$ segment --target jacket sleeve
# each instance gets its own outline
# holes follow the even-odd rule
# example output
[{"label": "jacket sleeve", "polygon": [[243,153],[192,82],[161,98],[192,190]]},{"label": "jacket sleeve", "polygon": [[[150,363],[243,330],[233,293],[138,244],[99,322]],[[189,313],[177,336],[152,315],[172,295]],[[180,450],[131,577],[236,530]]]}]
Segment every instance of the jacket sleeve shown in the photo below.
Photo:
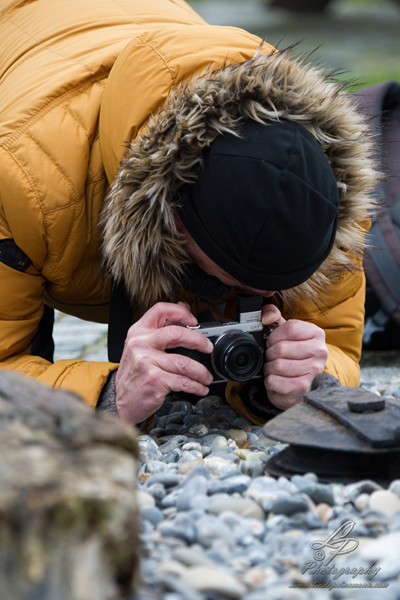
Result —
[{"label": "jacket sleeve", "polygon": [[[324,329],[329,354],[324,371],[333,375],[344,385],[354,387],[359,385],[360,373],[359,362],[361,355],[365,300],[365,276],[362,268],[358,270],[344,272],[338,282],[332,282],[331,288],[317,304],[309,300],[298,302],[289,310],[283,311],[283,315],[286,319],[293,318],[311,322]],[[239,415],[244,416],[257,425],[261,425],[274,415],[274,409],[268,399],[267,394],[261,382],[257,385],[253,382],[245,384],[229,382],[226,389],[226,399]]]},{"label": "jacket sleeve", "polygon": [[341,279],[337,283],[333,283],[329,292],[318,306],[313,307],[308,314],[303,305],[298,307],[300,314],[296,318],[312,322],[323,329],[326,335],[326,342],[329,354],[324,371],[333,375],[345,386],[358,386],[360,379],[359,361],[361,357],[365,304],[365,276],[361,266],[359,270],[343,272]]},{"label": "jacket sleeve", "polygon": [[31,354],[31,343],[38,328],[44,309],[43,298],[45,279],[31,265],[25,270],[19,270],[9,266],[0,260],[0,278],[2,292],[0,298],[0,368],[14,370],[37,379],[55,388],[60,388],[77,393],[91,406],[96,406],[98,399],[111,371],[117,368],[117,364],[104,362],[88,362],[80,360],[59,360],[53,364],[40,357]]}]

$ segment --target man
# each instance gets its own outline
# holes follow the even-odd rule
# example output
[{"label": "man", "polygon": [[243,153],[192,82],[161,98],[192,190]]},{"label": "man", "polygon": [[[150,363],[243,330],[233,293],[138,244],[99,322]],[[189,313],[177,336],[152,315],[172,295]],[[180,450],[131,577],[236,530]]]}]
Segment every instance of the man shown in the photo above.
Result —
[{"label": "man", "polygon": [[[263,423],[268,399],[281,410],[299,401],[317,373],[326,369],[346,384],[357,385],[363,320],[364,290],[361,254],[375,176],[366,126],[337,83],[241,29],[207,25],[183,0],[139,0],[70,2],[66,5],[47,0],[24,4],[3,0],[1,11],[0,118],[0,196],[1,366],[23,372],[51,385],[79,392],[91,406],[109,407],[130,423],[142,423],[161,406],[169,391],[184,391],[201,396],[208,392],[211,376],[202,364],[167,350],[182,346],[208,353],[213,347],[203,335],[184,326],[197,324],[196,314],[218,307],[230,316],[233,297],[242,289],[271,298],[274,303],[263,307],[263,322],[279,322],[268,341],[262,388],[229,382],[225,397],[240,413]],[[131,303],[134,323],[128,332],[120,364],[64,360],[52,364],[44,333],[51,307],[91,320],[108,321],[111,282],[123,282]]]}]

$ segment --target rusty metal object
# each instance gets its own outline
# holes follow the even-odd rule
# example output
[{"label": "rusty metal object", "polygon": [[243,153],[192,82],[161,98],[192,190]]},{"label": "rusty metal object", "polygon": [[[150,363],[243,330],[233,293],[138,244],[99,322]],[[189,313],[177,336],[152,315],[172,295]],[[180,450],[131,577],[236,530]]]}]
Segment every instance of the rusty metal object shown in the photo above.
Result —
[{"label": "rusty metal object", "polygon": [[313,471],[326,480],[358,480],[365,477],[385,482],[400,476],[400,401],[393,399],[383,399],[361,388],[353,388],[342,386],[333,376],[325,375],[317,377],[311,391],[304,396],[303,402],[272,419],[264,427],[264,432],[269,437],[291,445],[271,459],[267,465],[268,471],[274,475],[301,473]]}]

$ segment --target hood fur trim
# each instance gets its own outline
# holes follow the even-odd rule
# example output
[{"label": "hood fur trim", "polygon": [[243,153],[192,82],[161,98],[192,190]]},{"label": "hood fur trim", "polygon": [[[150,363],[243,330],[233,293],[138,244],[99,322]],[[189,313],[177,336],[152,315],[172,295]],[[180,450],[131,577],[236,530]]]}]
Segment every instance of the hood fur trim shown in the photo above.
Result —
[{"label": "hood fur trim", "polygon": [[211,144],[217,135],[229,133],[236,136],[235,129],[241,120],[250,118],[259,121],[287,119],[303,125],[321,145],[335,174],[340,195],[339,222],[334,246],[329,256],[310,279],[296,288],[282,292],[283,298],[288,301],[304,294],[318,295],[341,270],[359,266],[359,255],[364,245],[365,223],[375,209],[372,194],[378,178],[372,159],[373,149],[370,130],[364,117],[357,111],[354,101],[344,93],[342,84],[332,80],[320,67],[307,65],[302,58],[293,58],[290,49],[265,55],[258,53],[252,59],[211,72],[179,86],[171,92],[165,105],[149,122],[144,133],[130,144],[106,199],[102,222],[104,261],[113,278],[119,282],[123,277],[130,297],[144,310],[163,298],[172,300],[184,265],[188,259],[183,242],[175,223],[174,213],[179,197],[178,190],[183,184],[195,181],[201,163],[203,150]]}]

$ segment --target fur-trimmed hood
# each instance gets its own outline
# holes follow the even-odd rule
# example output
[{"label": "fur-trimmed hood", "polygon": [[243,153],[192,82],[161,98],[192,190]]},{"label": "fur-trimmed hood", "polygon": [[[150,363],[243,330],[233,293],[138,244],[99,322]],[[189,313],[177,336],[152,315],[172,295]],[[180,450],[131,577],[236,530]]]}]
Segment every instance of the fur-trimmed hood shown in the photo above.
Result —
[{"label": "fur-trimmed hood", "polygon": [[334,171],[340,196],[339,221],[334,246],[329,256],[309,280],[282,295],[288,299],[304,293],[315,293],[329,285],[330,278],[342,269],[352,268],[358,263],[365,236],[365,222],[374,210],[373,190],[378,176],[371,158],[373,148],[368,125],[341,84],[336,82],[320,68],[306,64],[302,59],[293,57],[293,49],[265,54],[258,52],[253,58],[189,80],[172,89],[163,108],[151,117],[143,133],[131,142],[107,196],[102,220],[104,261],[114,280],[124,279],[128,292],[138,305],[145,309],[161,299],[173,299],[182,269],[188,259],[182,239],[177,229],[174,216],[181,185],[195,181],[201,164],[203,151],[220,134],[234,134],[241,120],[250,118],[260,122],[287,119],[303,125],[321,145]]}]

